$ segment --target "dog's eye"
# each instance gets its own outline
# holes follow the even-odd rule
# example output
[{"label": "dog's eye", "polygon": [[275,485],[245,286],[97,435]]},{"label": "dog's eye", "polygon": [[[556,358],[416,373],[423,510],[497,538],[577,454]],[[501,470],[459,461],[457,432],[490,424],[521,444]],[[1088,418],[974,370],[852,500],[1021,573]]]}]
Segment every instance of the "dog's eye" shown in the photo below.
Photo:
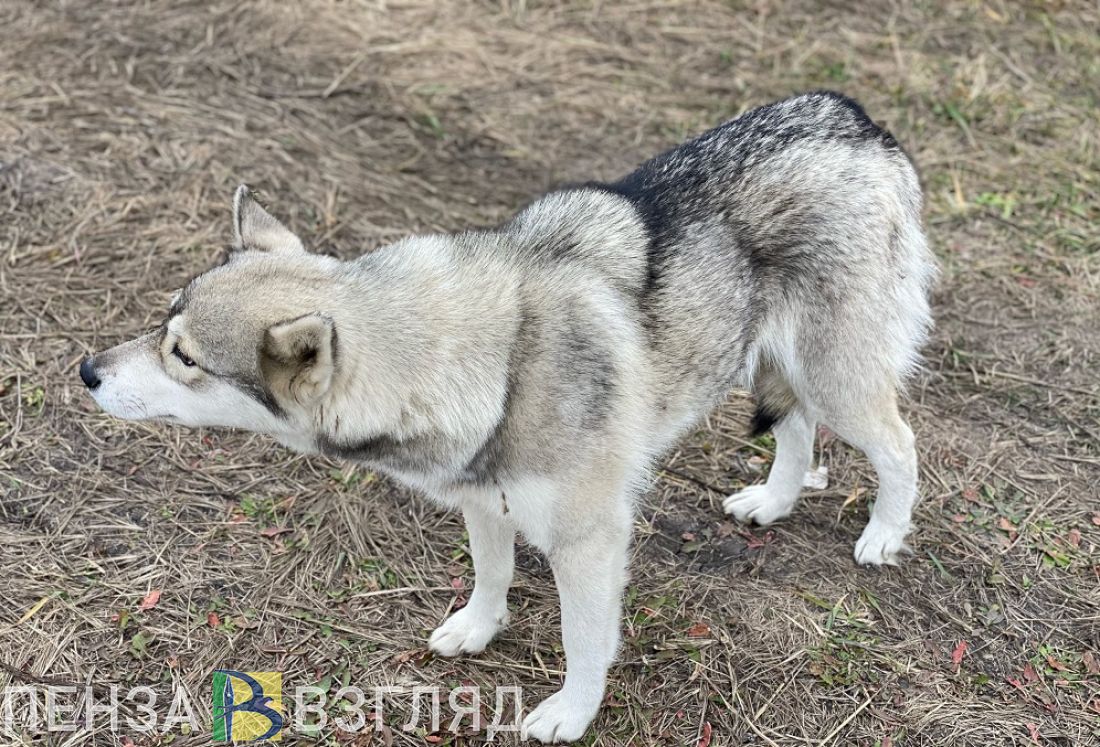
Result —
[{"label": "dog's eye", "polygon": [[172,350],[173,355],[179,359],[186,367],[193,367],[196,365],[195,361],[183,353],[177,343]]}]

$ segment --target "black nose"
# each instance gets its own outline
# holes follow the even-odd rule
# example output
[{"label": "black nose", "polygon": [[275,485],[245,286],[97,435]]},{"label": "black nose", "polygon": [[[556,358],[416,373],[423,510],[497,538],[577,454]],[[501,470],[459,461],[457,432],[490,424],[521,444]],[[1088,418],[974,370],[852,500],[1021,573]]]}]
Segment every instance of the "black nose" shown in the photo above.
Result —
[{"label": "black nose", "polygon": [[94,390],[100,385],[101,381],[95,371],[91,356],[84,359],[80,366],[79,372],[82,380],[89,390]]}]

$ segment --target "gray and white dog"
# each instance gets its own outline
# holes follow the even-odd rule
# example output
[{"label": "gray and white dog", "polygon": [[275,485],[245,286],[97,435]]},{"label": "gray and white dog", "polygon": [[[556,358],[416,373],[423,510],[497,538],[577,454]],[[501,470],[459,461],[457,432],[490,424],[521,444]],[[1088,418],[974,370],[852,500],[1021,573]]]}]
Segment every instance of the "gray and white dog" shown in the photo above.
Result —
[{"label": "gray and white dog", "polygon": [[547,742],[579,739],[598,711],[617,646],[634,504],[662,453],[738,385],[757,396],[756,431],[774,428],[777,453],[766,482],[725,498],[726,512],[764,525],[791,513],[810,463],[816,426],[821,423],[867,454],[879,478],[878,496],[854,554],[861,564],[893,563],[903,549],[918,491],[913,434],[898,413],[899,390],[931,325],[928,294],[936,269],[921,228],[921,192],[913,166],[896,141],[848,97],[820,91],[757,108],[655,158],[618,182],[563,189],[541,197],[499,228],[408,238],[348,262],[307,252],[301,240],[265,211],[242,184],[234,198],[235,245],[225,262],[196,277],[178,294],[159,329],[85,360],[79,373],[102,409],[121,418],[237,428],[268,434],[291,448],[365,463],[464,513],[477,580],[469,603],[431,634],[430,648],[443,656],[480,652],[507,622],[515,532],[548,555],[558,585],[567,668],[564,685],[523,720],[526,735]]}]

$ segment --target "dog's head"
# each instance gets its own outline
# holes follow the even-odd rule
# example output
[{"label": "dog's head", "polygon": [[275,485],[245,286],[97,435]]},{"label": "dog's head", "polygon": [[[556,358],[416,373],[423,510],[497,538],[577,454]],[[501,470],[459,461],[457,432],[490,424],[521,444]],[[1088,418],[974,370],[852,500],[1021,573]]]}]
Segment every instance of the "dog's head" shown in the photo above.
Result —
[{"label": "dog's head", "polygon": [[307,252],[300,239],[262,208],[243,184],[234,196],[235,241],[224,262],[191,280],[175,297],[163,322],[152,332],[87,358],[80,367],[80,376],[98,404],[111,415],[129,420],[162,420],[190,426],[234,427],[275,435],[302,430],[333,382],[337,333],[335,321],[326,311],[332,302],[336,259]]}]

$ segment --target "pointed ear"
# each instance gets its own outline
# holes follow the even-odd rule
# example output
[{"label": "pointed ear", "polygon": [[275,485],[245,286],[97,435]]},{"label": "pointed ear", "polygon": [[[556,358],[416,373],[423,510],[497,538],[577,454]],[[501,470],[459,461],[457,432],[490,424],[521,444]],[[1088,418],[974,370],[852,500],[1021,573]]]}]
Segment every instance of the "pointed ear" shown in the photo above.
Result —
[{"label": "pointed ear", "polygon": [[281,398],[307,405],[315,403],[329,390],[333,379],[335,358],[335,328],[331,318],[322,314],[310,314],[305,316],[273,325],[265,333],[261,348],[261,371],[270,390]]},{"label": "pointed ear", "polygon": [[269,213],[254,199],[251,189],[243,183],[236,189],[233,202],[234,248],[286,253],[304,252],[305,248],[300,239]]}]

